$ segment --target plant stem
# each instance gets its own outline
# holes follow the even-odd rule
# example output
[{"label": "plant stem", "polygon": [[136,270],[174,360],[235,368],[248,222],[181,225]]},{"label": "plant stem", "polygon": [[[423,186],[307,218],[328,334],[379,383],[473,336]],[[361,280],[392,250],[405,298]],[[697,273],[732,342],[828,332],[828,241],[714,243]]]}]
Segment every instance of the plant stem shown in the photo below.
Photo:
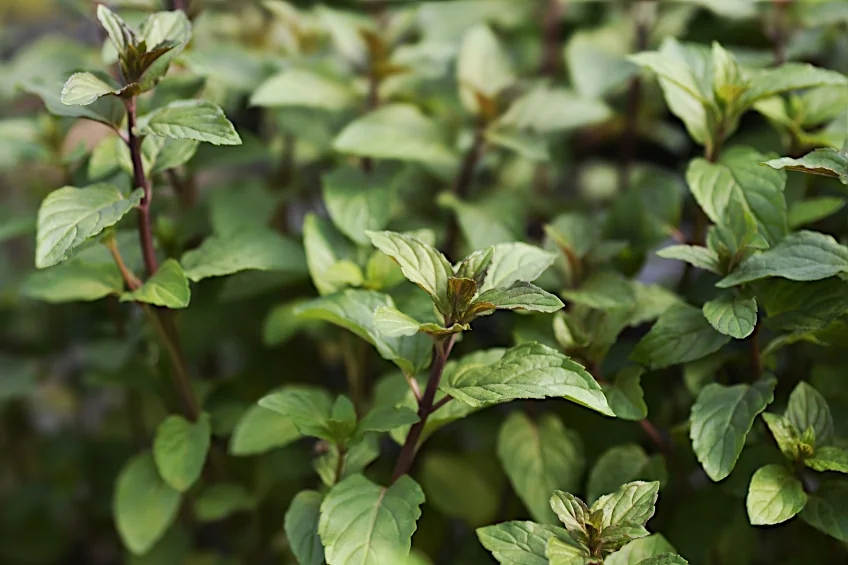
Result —
[{"label": "plant stem", "polygon": [[[381,78],[376,70],[372,61],[368,74],[368,92],[366,102],[366,112],[372,112],[378,108],[380,103],[379,92],[381,82]],[[374,162],[372,158],[368,157],[364,157],[361,161],[362,170],[367,173],[372,173],[374,166]]]},{"label": "plant stem", "polygon": [[188,6],[189,0],[170,0],[170,8],[172,11],[181,10],[187,13],[188,11]]},{"label": "plant stem", "polygon": [[133,183],[135,188],[143,188],[144,194],[138,207],[139,213],[139,234],[145,268],[148,276],[153,275],[158,269],[152,233],[150,207],[152,196],[152,188],[143,167],[141,144],[142,140],[134,132],[137,121],[137,98],[133,96],[125,101],[128,122],[127,133],[127,142],[130,152],[133,169]]},{"label": "plant stem", "polygon": [[750,342],[750,351],[752,368],[754,372],[755,380],[761,377],[763,373],[760,344],[759,340],[760,324],[756,322],[753,332],[749,338]]},{"label": "plant stem", "polygon": [[446,363],[454,344],[457,334],[451,334],[448,338],[435,341],[434,346],[434,357],[431,367],[427,385],[419,403],[418,413],[419,421],[412,426],[409,431],[395,466],[391,481],[394,482],[409,471],[415,458],[417,445],[429,416],[435,409],[434,400]]},{"label": "plant stem", "polygon": [[[627,92],[624,131],[620,148],[618,174],[618,187],[620,192],[626,191],[629,186],[631,166],[634,158],[637,142],[639,109],[642,97],[642,82],[638,75],[630,79]],[[642,13],[641,7],[637,2],[631,11],[636,21],[635,31],[636,35],[635,48],[636,52],[644,51],[648,47],[649,35],[649,30],[646,18]]]},{"label": "plant stem", "polygon": [[344,469],[347,450],[341,446],[337,446],[338,455],[335,473],[335,477],[334,484],[338,484],[342,480]]},{"label": "plant stem", "polygon": [[358,345],[362,342],[356,338],[349,332],[344,329],[341,338],[341,345],[344,367],[352,402],[355,408],[357,415],[361,416],[363,412],[364,390],[363,373],[361,365]]},{"label": "plant stem", "polygon": [[[485,147],[484,126],[481,121],[475,128],[474,135],[471,145],[465,154],[452,187],[452,193],[461,200],[467,197],[472,183],[474,172],[483,154]],[[459,234],[459,226],[456,214],[454,214],[448,229],[445,247],[448,255],[454,255],[458,244]]]},{"label": "plant stem", "polygon": [[540,67],[540,74],[553,77],[558,73],[561,67],[561,51],[560,28],[563,11],[563,3],[559,0],[548,0],[547,5],[543,12],[542,27],[542,57]]}]

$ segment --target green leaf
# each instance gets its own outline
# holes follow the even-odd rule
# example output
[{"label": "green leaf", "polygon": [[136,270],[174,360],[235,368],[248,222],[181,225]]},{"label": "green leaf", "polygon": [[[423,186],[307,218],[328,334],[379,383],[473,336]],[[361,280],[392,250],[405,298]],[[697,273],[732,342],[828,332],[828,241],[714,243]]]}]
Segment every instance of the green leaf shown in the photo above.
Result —
[{"label": "green leaf", "polygon": [[394,302],[388,295],[372,291],[351,289],[305,303],[295,310],[297,315],[306,319],[315,319],[327,321],[347,329],[373,345],[383,358],[393,362],[403,371],[408,374],[415,374],[429,365],[432,348],[432,342],[423,334],[406,337],[389,337],[380,332],[374,321],[374,313],[381,308],[396,309]]},{"label": "green leaf", "polygon": [[360,286],[363,281],[362,271],[354,261],[356,257],[356,250],[350,241],[346,238],[327,220],[310,213],[305,217],[303,229],[303,239],[309,272],[313,283],[320,295],[324,296],[344,289],[350,286]]},{"label": "green leaf", "polygon": [[127,52],[129,46],[134,46],[137,40],[134,33],[124,21],[123,19],[109,9],[105,5],[101,4],[97,6],[97,17],[99,22],[106,32],[115,49],[119,54],[123,54]]},{"label": "green leaf", "polygon": [[493,101],[501,91],[510,86],[516,80],[507,55],[497,38],[488,26],[480,24],[467,31],[463,38],[459,51],[456,68],[456,79],[460,89],[460,98],[465,108],[473,114],[479,114],[485,111],[478,102],[478,95]]},{"label": "green leaf", "polygon": [[439,251],[416,237],[387,231],[381,232],[366,232],[373,245],[378,249],[398,263],[405,277],[426,291],[432,298],[437,307],[444,315],[452,314],[448,298],[448,279],[453,277],[453,270],[451,265]]},{"label": "green leaf", "polygon": [[599,271],[590,275],[576,290],[565,290],[560,293],[566,300],[595,309],[606,310],[621,308],[631,308],[634,304],[634,291],[630,281],[615,271]]},{"label": "green leaf", "polygon": [[535,422],[521,412],[513,412],[502,424],[498,437],[497,450],[498,456],[513,487],[536,521],[546,523],[555,522],[555,516],[549,504],[550,495],[555,489],[578,490],[585,465],[582,442],[576,432],[567,429],[559,418],[551,414],[545,414]]},{"label": "green leaf", "polygon": [[769,279],[756,283],[755,292],[759,301],[767,312],[766,322],[770,327],[795,331],[803,330],[816,331],[826,327],[848,310],[848,284],[839,277],[832,277],[821,281],[807,282],[796,282],[783,279]]},{"label": "green leaf", "polygon": [[816,448],[813,457],[804,460],[804,464],[811,469],[822,472],[829,471],[844,473],[848,474],[848,451],[836,446],[825,446]]},{"label": "green leaf", "polygon": [[[215,235],[224,237],[255,229],[261,226],[268,226],[277,208],[278,198],[261,183],[241,181],[233,185],[213,191],[209,196],[209,216]],[[183,140],[168,140],[174,142]]]},{"label": "green leaf", "polygon": [[746,504],[749,520],[752,525],[772,525],[785,522],[800,512],[804,507],[807,501],[807,496],[801,483],[785,466],[776,464],[770,464],[758,469],[752,477],[747,496]]},{"label": "green leaf", "polygon": [[313,465],[318,475],[326,486],[331,487],[342,479],[357,474],[361,474],[365,468],[377,459],[380,454],[380,449],[377,434],[367,434],[361,441],[355,442],[349,446],[343,460],[341,477],[337,476],[339,456],[339,448],[334,444],[330,444],[327,452],[313,460]]},{"label": "green leaf", "polygon": [[775,169],[785,169],[803,172],[811,174],[837,178],[844,184],[848,184],[848,154],[832,148],[819,148],[798,159],[787,157],[766,161],[765,164]]},{"label": "green leaf", "polygon": [[159,473],[164,481],[177,491],[186,492],[200,476],[210,446],[211,430],[208,414],[202,414],[196,422],[190,422],[181,416],[175,415],[168,416],[157,428],[153,446],[153,454]]},{"label": "green leaf", "polygon": [[654,369],[695,361],[717,351],[729,341],[728,337],[714,330],[706,320],[701,310],[686,304],[676,304],[667,309],[659,318],[646,336],[640,341],[631,355],[633,360]]},{"label": "green leaf", "polygon": [[408,553],[420,513],[420,506],[424,501],[424,495],[419,485],[408,476],[403,476],[387,488],[373,483],[361,475],[354,475],[335,485],[327,494],[320,507],[319,535],[324,546],[327,565],[381,565],[381,550],[395,550]]},{"label": "green leaf", "polygon": [[242,142],[232,123],[227,119],[222,109],[212,102],[201,100],[179,100],[159,108],[140,118],[138,127],[140,135],[150,134],[177,139],[187,139],[219,145],[240,145]]},{"label": "green leaf", "polygon": [[666,553],[651,557],[638,563],[638,565],[688,565],[688,561],[678,555],[671,553]]},{"label": "green leaf", "polygon": [[374,325],[377,331],[383,336],[394,338],[406,336],[412,336],[418,333],[422,327],[422,323],[394,308],[382,307],[377,308],[374,314]]},{"label": "green leaf", "polygon": [[775,414],[763,412],[762,417],[784,456],[793,461],[799,460],[800,456],[801,441],[798,432],[788,418]]},{"label": "green leaf", "polygon": [[711,326],[721,333],[737,339],[743,339],[752,334],[757,323],[757,303],[755,299],[737,294],[724,294],[718,298],[705,303],[702,309],[704,315]]},{"label": "green leaf", "polygon": [[421,464],[420,475],[428,505],[432,505],[447,516],[461,519],[473,527],[492,522],[497,513],[500,497],[498,484],[485,472],[488,459],[478,462],[481,458],[474,456],[466,456],[449,453],[428,451]]},{"label": "green leaf", "polygon": [[365,232],[384,229],[391,215],[393,187],[391,177],[386,174],[370,174],[363,172],[360,168],[346,165],[322,177],[322,192],[325,204],[334,224],[347,236],[360,245],[368,245],[370,240]]},{"label": "green leaf", "polygon": [[564,308],[562,301],[554,295],[530,283],[519,282],[508,288],[490,289],[480,294],[471,305],[471,310],[479,315],[490,313],[495,309],[506,310],[523,310],[537,312],[552,313]]},{"label": "green leaf", "polygon": [[692,161],[687,169],[686,178],[693,195],[709,218],[718,225],[726,225],[737,209],[749,212],[755,220],[760,233],[772,244],[781,240],[787,233],[787,208],[783,193],[786,177],[782,171],[765,168],[761,164],[767,157],[750,147],[737,146],[723,152],[716,164],[700,158]]},{"label": "green leaf", "polygon": [[291,418],[283,416],[272,410],[254,404],[247,410],[236,425],[231,436],[229,446],[229,454],[236,456],[244,456],[260,454],[289,444],[302,437]]},{"label": "green leaf", "polygon": [[533,342],[527,342],[507,350],[500,360],[487,367],[472,369],[443,378],[441,389],[455,398],[472,406],[482,407],[518,399],[538,399],[548,397],[562,397],[606,415],[613,415],[601,388],[588,372],[580,365],[549,347]]},{"label": "green leaf", "polygon": [[199,248],[188,251],[182,255],[180,262],[187,278],[194,282],[210,277],[224,276],[247,270],[278,271],[297,273],[305,273],[306,269],[304,253],[298,244],[270,229],[255,228],[250,230],[228,235],[227,237],[215,236],[208,237]]},{"label": "green leaf", "polygon": [[816,445],[827,445],[832,441],[834,433],[834,425],[830,409],[824,396],[806,382],[800,381],[790,395],[785,415],[792,424],[799,434],[803,434],[809,427],[813,429]]},{"label": "green leaf", "polygon": [[228,517],[237,512],[249,511],[255,508],[257,501],[242,485],[234,483],[218,483],[205,487],[194,501],[194,514],[200,522],[209,522],[218,521]]},{"label": "green leaf", "polygon": [[604,121],[611,117],[612,112],[606,104],[596,98],[583,98],[565,89],[551,87],[544,84],[536,86],[513,102],[497,123],[508,127],[544,134],[570,130]]},{"label": "green leaf", "polygon": [[673,553],[675,549],[662,534],[657,533],[646,537],[633,540],[614,553],[608,556],[604,561],[604,565],[636,565],[650,558],[660,556],[667,553]]},{"label": "green leaf", "polygon": [[602,453],[595,463],[589,474],[586,490],[586,501],[592,503],[605,494],[612,492],[627,483],[638,480],[657,480],[661,479],[654,470],[655,463],[662,460],[655,456],[650,458],[641,446],[630,443],[615,446]]},{"label": "green leaf", "polygon": [[816,493],[809,495],[807,503],[800,515],[801,519],[808,524],[822,532],[842,542],[848,542],[848,504],[848,483],[841,481],[829,481],[823,483]]},{"label": "green leaf", "polygon": [[352,105],[355,101],[354,92],[346,85],[306,69],[288,68],[270,77],[255,90],[250,99],[250,105],[255,106],[276,108],[281,107],[301,107],[316,108],[332,111],[342,110]]},{"label": "green leaf", "polygon": [[59,263],[67,259],[73,250],[86,240],[99,234],[106,228],[114,225],[135,206],[139,203],[144,192],[139,188],[126,197],[115,186],[107,184],[96,184],[82,189],[66,186],[50,193],[43,201],[38,213],[35,264],[37,268],[45,268]]},{"label": "green leaf", "polygon": [[600,514],[600,525],[602,529],[625,524],[633,524],[643,526],[654,514],[660,483],[655,481],[653,482],[635,481],[623,485],[614,492],[600,497],[591,507],[591,512]]},{"label": "green leaf", "polygon": [[75,105],[86,106],[91,104],[101,97],[109,95],[117,94],[118,91],[111,85],[94,74],[89,72],[80,72],[72,74],[63,87],[60,97],[62,103],[68,105]]},{"label": "green leaf", "polygon": [[61,264],[42,270],[35,271],[24,280],[20,290],[23,295],[34,299],[52,303],[59,303],[77,301],[94,301],[110,295],[117,295],[123,290],[124,284],[123,278],[114,264],[89,263],[75,258]]},{"label": "green leaf", "polygon": [[689,245],[672,245],[657,252],[657,256],[667,259],[674,259],[683,261],[695,267],[718,274],[722,274],[718,255],[713,251],[705,247]]},{"label": "green leaf", "polygon": [[323,495],[315,491],[306,490],[298,493],[293,499],[285,515],[284,527],[286,535],[293,553],[299,565],[322,565],[324,561],[324,551],[318,532],[320,509],[323,499]]},{"label": "green leaf", "polygon": [[191,294],[188,281],[179,263],[173,259],[167,259],[160,267],[158,271],[139,288],[132,292],[124,293],[121,297],[121,301],[129,301],[142,302],[173,309],[186,308],[189,304]]},{"label": "green leaf", "polygon": [[437,164],[450,164],[454,162],[454,157],[450,150],[444,145],[441,134],[435,122],[413,106],[405,104],[389,104],[369,113],[347,125],[333,141],[333,148],[340,153],[366,157]]},{"label": "green leaf", "polygon": [[844,199],[839,197],[817,197],[795,202],[790,207],[788,213],[788,220],[790,229],[796,229],[802,226],[817,222],[840,211],[844,208],[846,203]]},{"label": "green leaf", "polygon": [[580,538],[588,533],[586,526],[590,519],[590,511],[588,506],[581,500],[572,494],[556,489],[550,497],[549,502],[550,507],[569,533],[576,537]]},{"label": "green leaf", "polygon": [[742,385],[726,386],[714,383],[706,386],[701,390],[692,409],[690,435],[695,453],[706,473],[713,481],[719,481],[727,477],[733,469],[743,448],[748,434],[757,415],[765,409],[773,400],[773,391],[776,383],[775,379],[761,379],[752,385]]},{"label": "green leaf", "polygon": [[522,131],[512,127],[496,123],[485,130],[484,135],[485,142],[490,146],[498,146],[513,151],[518,155],[529,160],[539,162],[545,162],[551,159],[547,143],[544,137],[536,133]]},{"label": "green leaf", "polygon": [[644,371],[641,367],[629,366],[618,372],[612,382],[601,384],[608,402],[616,417],[627,420],[638,421],[647,417],[648,409],[644,399],[644,394],[641,384],[641,377]]},{"label": "green leaf", "polygon": [[548,558],[550,565],[584,565],[586,562],[586,553],[584,548],[577,546],[571,542],[568,542],[558,538],[553,538],[548,541],[546,549],[546,557]]},{"label": "green leaf", "polygon": [[403,426],[408,426],[419,421],[419,417],[417,413],[409,408],[405,407],[376,407],[366,414],[359,422],[356,429],[356,435],[362,435],[368,432],[388,432]]},{"label": "green leaf", "polygon": [[599,28],[585,29],[578,29],[571,35],[566,44],[564,54],[572,84],[581,95],[589,99],[598,99],[608,93],[612,93],[633,75],[638,73],[638,68],[626,59],[630,47],[619,26],[612,25]]},{"label": "green leaf", "polygon": [[741,284],[768,277],[779,277],[795,281],[814,281],[824,279],[842,273],[848,272],[848,249],[841,245],[831,236],[817,232],[807,231],[800,231],[788,236],[776,246],[762,253],[750,257],[744,261],[729,275],[717,283],[717,286],[724,288]]},{"label": "green leaf", "polygon": [[552,538],[567,539],[568,535],[566,531],[560,527],[524,521],[513,521],[476,529],[476,532],[481,544],[492,553],[495,559],[503,565],[549,565],[546,550],[548,543]]},{"label": "green leaf", "polygon": [[285,418],[290,419],[299,432],[303,435],[321,438],[332,442],[336,439],[330,427],[332,404],[329,394],[323,390],[315,388],[292,387],[278,390],[265,396],[257,402],[260,407],[273,411]]},{"label": "green leaf", "polygon": [[63,82],[43,81],[28,81],[22,85],[23,90],[37,96],[42,99],[49,113],[56,116],[87,119],[102,123],[115,129],[121,126],[125,113],[125,108],[117,97],[104,97],[87,106],[71,106],[63,104],[60,98],[60,93],[63,88]]},{"label": "green leaf", "polygon": [[744,97],[745,103],[750,105],[759,100],[784,92],[817,86],[836,85],[848,85],[848,78],[839,72],[818,68],[808,64],[796,63],[786,63],[772,69],[764,69],[751,73],[748,78],[749,88]]},{"label": "green leaf", "polygon": [[180,493],[171,487],[159,477],[153,457],[148,451],[132,458],[123,468],[117,479],[113,508],[117,530],[125,546],[136,555],[144,554],[159,540],[176,518],[180,502]]},{"label": "green leaf", "polygon": [[484,282],[478,291],[483,292],[492,289],[508,288],[517,282],[533,282],[538,278],[552,265],[556,258],[555,254],[535,246],[517,242],[515,243],[504,243],[493,246],[492,259]]}]

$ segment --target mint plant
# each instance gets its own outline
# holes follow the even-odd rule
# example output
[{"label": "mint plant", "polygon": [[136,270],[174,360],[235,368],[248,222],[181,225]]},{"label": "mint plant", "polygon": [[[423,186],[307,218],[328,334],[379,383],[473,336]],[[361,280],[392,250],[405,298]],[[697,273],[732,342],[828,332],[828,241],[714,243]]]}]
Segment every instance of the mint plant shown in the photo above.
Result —
[{"label": "mint plant", "polygon": [[848,70],[842,57],[848,12],[839,2],[474,0],[342,2],[115,1],[50,3],[60,29],[35,39],[23,5],[0,9],[13,17],[0,51],[0,380],[0,562],[19,565],[77,562],[98,565],[273,563],[308,565],[753,565],[845,562],[848,539],[848,388],[844,383],[848,271],[844,213],[848,180]]}]

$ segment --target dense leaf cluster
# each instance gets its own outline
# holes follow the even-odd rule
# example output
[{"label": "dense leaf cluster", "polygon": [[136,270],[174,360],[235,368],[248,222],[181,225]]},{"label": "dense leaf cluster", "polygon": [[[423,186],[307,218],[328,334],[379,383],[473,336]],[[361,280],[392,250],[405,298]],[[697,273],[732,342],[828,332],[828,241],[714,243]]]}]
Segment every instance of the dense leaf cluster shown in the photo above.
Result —
[{"label": "dense leaf cluster", "polygon": [[826,0],[728,0],[571,2],[567,0],[365,1],[313,6],[284,1],[165,1],[65,2],[102,35],[96,46],[49,36],[17,48],[0,73],[0,215],[0,563],[385,565],[735,565],[841,563],[848,559],[848,363],[848,250],[844,209],[848,179],[848,4]]}]

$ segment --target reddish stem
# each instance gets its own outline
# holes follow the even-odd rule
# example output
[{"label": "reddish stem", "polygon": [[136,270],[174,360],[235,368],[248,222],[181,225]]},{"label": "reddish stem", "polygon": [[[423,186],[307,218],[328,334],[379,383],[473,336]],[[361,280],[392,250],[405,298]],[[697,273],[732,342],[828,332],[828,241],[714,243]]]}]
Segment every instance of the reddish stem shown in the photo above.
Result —
[{"label": "reddish stem", "polygon": [[133,180],[134,188],[143,188],[144,194],[138,207],[139,213],[139,234],[145,268],[148,276],[153,275],[158,269],[152,233],[150,209],[152,194],[152,188],[143,167],[141,144],[143,140],[134,133],[137,122],[137,98],[133,96],[125,101],[128,122],[127,133],[127,143],[129,147],[133,169]]}]

